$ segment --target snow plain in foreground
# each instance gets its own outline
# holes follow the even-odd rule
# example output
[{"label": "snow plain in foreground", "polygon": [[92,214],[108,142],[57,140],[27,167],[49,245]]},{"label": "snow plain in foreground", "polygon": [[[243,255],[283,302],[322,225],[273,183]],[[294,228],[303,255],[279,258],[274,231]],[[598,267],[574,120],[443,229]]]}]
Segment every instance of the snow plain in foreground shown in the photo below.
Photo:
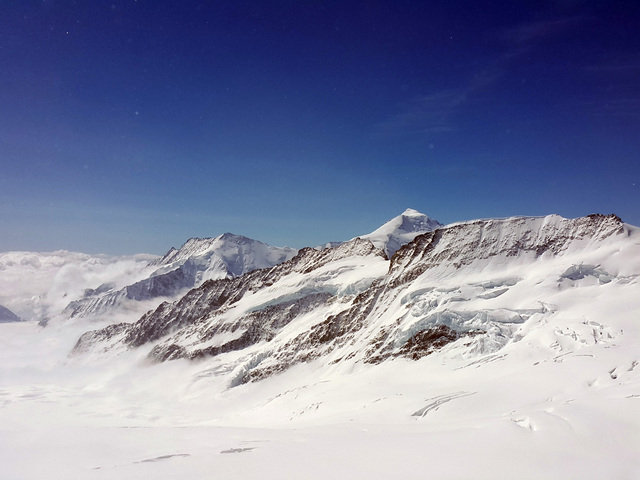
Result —
[{"label": "snow plain in foreground", "polygon": [[[637,373],[637,347],[612,344],[585,346],[579,352],[555,355],[541,347],[524,351],[513,344],[495,355],[471,361],[433,355],[416,362],[398,359],[352,373],[323,371],[315,364],[301,365],[272,379],[226,391],[211,388],[208,369],[181,361],[148,367],[132,352],[101,366],[66,363],[64,357],[73,340],[48,329],[38,331],[34,323],[2,325],[2,372],[0,390],[0,478],[32,479],[105,478],[113,479],[170,478],[394,478],[637,478],[639,468],[640,422],[639,418],[640,386]],[[638,329],[625,333],[638,337]]]}]

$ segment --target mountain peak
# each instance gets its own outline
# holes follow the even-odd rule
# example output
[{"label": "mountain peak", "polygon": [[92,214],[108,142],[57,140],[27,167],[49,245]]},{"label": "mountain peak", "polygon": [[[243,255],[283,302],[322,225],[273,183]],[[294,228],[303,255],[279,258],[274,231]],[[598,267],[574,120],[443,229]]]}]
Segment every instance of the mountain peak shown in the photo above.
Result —
[{"label": "mountain peak", "polygon": [[416,210],[411,208],[408,208],[400,215],[405,216],[427,216]]},{"label": "mountain peak", "polygon": [[253,239],[242,235],[238,235],[230,232],[227,232],[215,238],[215,240],[221,240],[233,242],[238,243],[252,243],[250,242],[265,243],[258,240]]},{"label": "mountain peak", "polygon": [[442,226],[441,223],[416,210],[408,207],[403,213],[398,216],[393,218],[374,231],[369,234],[360,237],[369,240],[378,248],[384,251],[388,258],[391,258],[396,251],[402,246],[412,241],[416,236],[436,229]]}]

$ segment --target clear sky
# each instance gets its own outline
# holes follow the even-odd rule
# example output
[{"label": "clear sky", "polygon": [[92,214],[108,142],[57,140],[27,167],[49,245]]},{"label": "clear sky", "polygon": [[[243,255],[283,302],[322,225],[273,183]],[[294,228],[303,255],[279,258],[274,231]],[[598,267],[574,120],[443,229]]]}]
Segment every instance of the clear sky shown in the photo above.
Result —
[{"label": "clear sky", "polygon": [[193,236],[214,236],[229,231],[277,245],[300,247],[366,234],[410,206],[444,223],[477,218],[556,213],[568,217],[615,212],[628,222],[640,226],[640,1],[552,1],[309,1],[15,0],[0,3],[0,251],[66,249],[98,254],[161,253]]}]

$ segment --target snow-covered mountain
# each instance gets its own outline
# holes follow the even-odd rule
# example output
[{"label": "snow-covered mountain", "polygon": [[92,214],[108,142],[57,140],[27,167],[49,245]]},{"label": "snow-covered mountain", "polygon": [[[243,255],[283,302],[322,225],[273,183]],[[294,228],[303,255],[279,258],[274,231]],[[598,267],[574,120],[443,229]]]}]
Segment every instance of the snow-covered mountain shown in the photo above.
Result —
[{"label": "snow-covered mountain", "polygon": [[410,242],[417,236],[443,226],[441,223],[413,209],[408,208],[400,215],[390,220],[374,231],[369,234],[360,237],[364,239],[369,240],[378,248],[384,251],[388,258],[391,258],[396,251],[402,246]]},{"label": "snow-covered mountain", "polygon": [[[174,301],[189,289],[200,285],[207,280],[238,277],[253,270],[265,268],[279,264],[293,257],[297,251],[287,247],[273,247],[256,240],[230,233],[226,233],[214,238],[191,238],[179,249],[172,248],[162,257],[151,263],[150,267],[158,267],[148,277],[133,284],[120,289],[111,288],[108,284],[102,285],[97,289],[88,289],[83,298],[70,303],[65,312],[71,317],[103,317],[112,313],[116,310],[138,313],[157,307],[162,301]],[[414,239],[418,235],[432,230],[442,224],[415,210],[408,209],[400,215],[392,219],[373,232],[362,237],[381,250],[390,258],[397,249]],[[341,243],[337,243],[328,247],[337,246]]]},{"label": "snow-covered mountain", "polygon": [[[608,265],[605,253],[617,248],[638,246],[627,239],[635,230],[614,216],[594,216],[570,220],[556,216],[463,222],[422,234],[396,252],[389,262],[370,240],[358,238],[334,248],[301,250],[293,259],[269,269],[256,270],[242,277],[208,281],[173,304],[165,303],[133,324],[120,324],[83,335],[74,349],[76,353],[89,350],[98,345],[100,349],[149,346],[148,357],[158,360],[222,357],[230,386],[265,378],[316,358],[324,365],[369,363],[375,364],[400,356],[416,360],[453,343],[456,354],[468,357],[495,354],[509,343],[525,337],[525,325],[550,323],[558,315],[555,294],[568,286],[616,284],[627,285],[633,278],[631,265],[616,262]],[[576,342],[588,342],[616,334],[598,321],[583,334],[575,334]]]},{"label": "snow-covered mountain", "polygon": [[273,247],[259,241],[242,236],[226,233],[214,238],[192,238],[186,241],[180,249],[172,248],[162,257],[150,263],[151,270],[148,276],[135,283],[116,289],[109,285],[104,285],[95,290],[88,290],[83,298],[70,303],[65,310],[70,317],[98,317],[108,315],[117,310],[127,310],[140,313],[155,307],[165,300],[174,300],[189,289],[200,285],[207,280],[237,277],[256,269],[269,267],[282,262],[294,256],[297,250],[287,247]]},{"label": "snow-covered mountain", "polygon": [[226,233],[214,238],[191,238],[178,250],[172,248],[163,256],[152,264],[161,267],[156,273],[157,275],[173,269],[188,262],[192,263],[198,272],[195,284],[200,284],[204,281],[211,279],[226,278],[240,276],[255,269],[266,268],[283,262],[291,258],[296,254],[297,250],[289,247],[274,247],[250,238],[230,233]]}]

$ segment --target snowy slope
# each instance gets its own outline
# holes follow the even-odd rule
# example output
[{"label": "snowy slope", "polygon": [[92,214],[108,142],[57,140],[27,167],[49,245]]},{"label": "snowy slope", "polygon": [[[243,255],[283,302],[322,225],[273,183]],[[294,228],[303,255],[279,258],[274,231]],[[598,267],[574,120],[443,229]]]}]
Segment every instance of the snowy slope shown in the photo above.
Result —
[{"label": "snowy slope", "polygon": [[443,226],[441,223],[413,209],[408,208],[400,215],[390,220],[374,231],[369,234],[359,237],[370,241],[378,248],[384,251],[388,258],[391,258],[396,251],[402,246],[412,241],[417,236]]},{"label": "snowy slope", "polygon": [[[76,351],[81,352],[92,348],[96,340],[117,343],[121,341],[130,346],[141,346],[168,336],[162,344],[157,345],[152,356],[159,359],[171,359],[207,355],[206,349],[220,347],[224,350],[236,350],[253,345],[275,334],[290,321],[306,314],[312,320],[321,320],[326,312],[338,312],[359,293],[367,289],[374,280],[386,272],[388,265],[383,253],[366,240],[355,239],[332,249],[317,250],[312,248],[304,248],[291,260],[268,269],[255,270],[241,277],[229,279],[210,280],[172,304],[164,303],[154,312],[150,312],[133,324],[112,325],[106,330],[86,333],[78,343]],[[287,320],[287,311],[293,308],[298,313]],[[178,339],[170,335],[176,332]]]},{"label": "snowy slope", "polygon": [[11,322],[17,322],[22,320],[16,315],[4,306],[0,305],[0,323]]}]

